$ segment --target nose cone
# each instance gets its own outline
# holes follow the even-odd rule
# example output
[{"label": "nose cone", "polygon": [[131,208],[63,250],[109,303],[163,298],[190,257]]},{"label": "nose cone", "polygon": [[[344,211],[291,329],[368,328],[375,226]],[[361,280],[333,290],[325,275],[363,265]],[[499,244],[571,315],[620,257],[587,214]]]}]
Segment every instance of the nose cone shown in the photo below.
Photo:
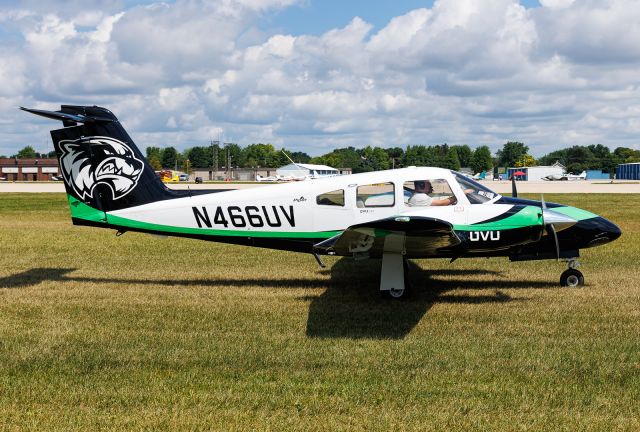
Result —
[{"label": "nose cone", "polygon": [[622,233],[619,227],[607,219],[601,217],[597,217],[589,221],[591,226],[591,231],[593,234],[593,238],[588,242],[588,247],[592,247],[611,242],[620,237]]}]

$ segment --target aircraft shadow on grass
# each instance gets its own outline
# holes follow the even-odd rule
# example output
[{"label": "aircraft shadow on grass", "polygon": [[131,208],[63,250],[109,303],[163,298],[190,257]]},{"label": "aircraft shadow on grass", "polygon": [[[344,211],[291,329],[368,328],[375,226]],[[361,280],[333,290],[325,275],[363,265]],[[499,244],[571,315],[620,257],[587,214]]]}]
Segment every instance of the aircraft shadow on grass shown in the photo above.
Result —
[{"label": "aircraft shadow on grass", "polygon": [[[306,333],[311,338],[402,339],[409,333],[435,303],[462,303],[466,304],[503,303],[517,300],[500,289],[556,288],[556,284],[551,282],[500,279],[501,272],[481,269],[447,269],[423,270],[415,265],[411,265],[410,278],[413,288],[410,298],[398,301],[382,299],[377,287],[379,280],[379,262],[369,260],[357,262],[349,258],[341,258],[330,269],[322,270],[330,279],[299,278],[293,279],[210,279],[179,280],[173,279],[136,279],[72,276],[73,268],[35,268],[16,274],[0,278],[0,288],[27,288],[45,281],[101,283],[136,284],[160,286],[233,286],[237,287],[258,286],[269,288],[314,288],[325,289],[321,295],[300,297],[300,301],[310,301]],[[477,295],[455,294],[459,289],[485,291]],[[476,276],[486,276],[482,280],[472,278]]]},{"label": "aircraft shadow on grass", "polygon": [[[307,329],[307,336],[320,338],[385,339],[402,339],[412,330],[435,303],[463,303],[467,304],[502,303],[518,300],[503,292],[499,289],[530,288],[550,288],[555,284],[536,281],[513,281],[497,279],[502,272],[480,269],[446,269],[424,270],[412,263],[409,277],[412,288],[410,297],[400,301],[383,298],[377,288],[379,281],[380,263],[370,260],[358,262],[348,258],[342,258],[334,264],[330,270],[326,270],[331,276],[330,284],[322,294],[311,299]],[[488,293],[469,295],[454,294],[454,290],[484,290]],[[480,280],[468,279],[475,276],[488,276],[490,279]]]}]

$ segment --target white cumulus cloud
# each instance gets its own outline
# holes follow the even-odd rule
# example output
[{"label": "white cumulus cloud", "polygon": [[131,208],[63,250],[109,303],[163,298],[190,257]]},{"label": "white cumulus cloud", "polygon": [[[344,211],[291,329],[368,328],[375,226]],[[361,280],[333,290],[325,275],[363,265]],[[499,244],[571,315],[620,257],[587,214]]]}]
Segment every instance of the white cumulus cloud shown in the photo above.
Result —
[{"label": "white cumulus cloud", "polygon": [[268,142],[317,155],[339,146],[401,146],[409,144],[489,144],[494,150],[507,140],[523,140],[537,156],[563,146],[597,143],[638,148],[640,85],[636,74],[640,64],[640,2],[629,0],[541,0],[541,7],[527,9],[516,0],[437,0],[431,8],[419,8],[393,18],[379,29],[356,15],[346,24],[319,35],[278,33],[269,29],[267,14],[290,7],[302,0],[183,0],[125,8],[122,2],[71,1],[62,9],[57,2],[4,2],[0,15],[0,113],[0,154],[11,154],[28,144],[41,149],[52,124],[17,111],[19,105],[54,109],[64,103],[105,105],[116,113],[140,146],[171,145],[181,148],[204,144],[221,133],[241,143]]}]

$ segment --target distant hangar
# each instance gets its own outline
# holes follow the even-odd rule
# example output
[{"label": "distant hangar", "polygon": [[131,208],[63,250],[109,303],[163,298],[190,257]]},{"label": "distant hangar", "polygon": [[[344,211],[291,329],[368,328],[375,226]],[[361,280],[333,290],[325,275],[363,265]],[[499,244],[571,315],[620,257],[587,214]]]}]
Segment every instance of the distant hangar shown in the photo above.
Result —
[{"label": "distant hangar", "polygon": [[640,162],[633,163],[627,163],[618,165],[616,169],[616,179],[621,180],[640,180]]}]

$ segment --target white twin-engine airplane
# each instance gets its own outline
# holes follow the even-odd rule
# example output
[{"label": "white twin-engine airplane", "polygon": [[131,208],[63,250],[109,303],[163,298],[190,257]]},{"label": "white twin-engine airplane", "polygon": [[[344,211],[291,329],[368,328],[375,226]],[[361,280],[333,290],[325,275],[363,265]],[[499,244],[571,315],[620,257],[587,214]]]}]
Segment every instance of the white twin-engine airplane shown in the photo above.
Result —
[{"label": "white twin-engine airplane", "polygon": [[64,127],[51,132],[65,184],[74,224],[114,229],[121,233],[133,231],[309,253],[323,266],[320,255],[352,256],[357,259],[373,258],[381,259],[380,291],[394,298],[401,298],[407,290],[407,259],[423,258],[507,257],[513,261],[564,258],[570,267],[560,276],[562,286],[578,286],[584,283],[583,275],[576,268],[580,249],[605,244],[618,238],[622,233],[615,224],[591,212],[569,206],[521,199],[501,196],[464,175],[447,169],[415,167],[335,177],[231,191],[173,191],[164,186],[114,115],[107,108],[63,105],[60,112],[21,108],[26,111],[63,122]]}]

